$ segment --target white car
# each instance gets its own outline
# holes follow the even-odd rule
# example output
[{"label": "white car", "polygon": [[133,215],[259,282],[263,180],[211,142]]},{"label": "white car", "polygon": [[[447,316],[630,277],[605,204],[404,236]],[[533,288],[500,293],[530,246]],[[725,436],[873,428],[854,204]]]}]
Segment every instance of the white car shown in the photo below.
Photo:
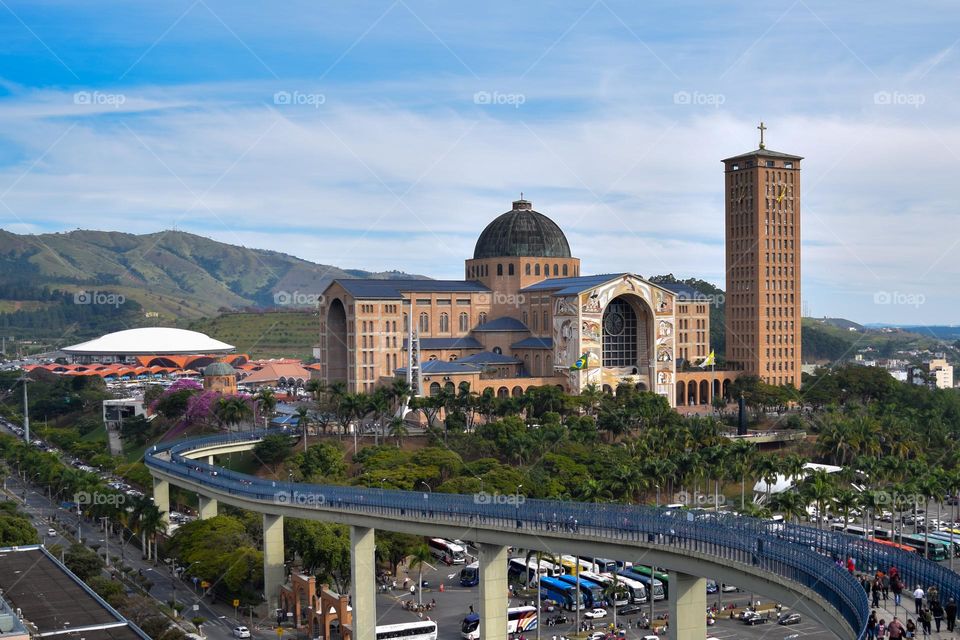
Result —
[{"label": "white car", "polygon": [[238,626],[234,628],[232,633],[235,638],[251,638],[251,634],[249,630],[246,626]]},{"label": "white car", "polygon": [[607,613],[606,609],[600,608],[595,608],[587,611],[583,614],[585,618],[592,619],[606,617]]},{"label": "white car", "polygon": [[57,531],[53,528],[49,528],[47,531],[47,536],[54,537],[58,535]]}]

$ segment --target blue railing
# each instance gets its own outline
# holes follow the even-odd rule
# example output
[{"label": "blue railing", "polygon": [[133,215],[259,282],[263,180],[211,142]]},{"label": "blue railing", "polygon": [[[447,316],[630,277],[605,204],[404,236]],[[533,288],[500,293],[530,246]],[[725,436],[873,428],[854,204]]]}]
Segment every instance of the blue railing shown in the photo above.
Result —
[{"label": "blue railing", "polygon": [[[705,555],[721,561],[733,561],[758,567],[812,590],[838,611],[860,639],[864,638],[869,606],[865,591],[858,582],[836,559],[854,558],[860,571],[870,572],[895,566],[909,589],[915,584],[939,586],[941,598],[960,598],[960,576],[946,568],[899,549],[883,546],[840,532],[819,530],[813,527],[751,518],[729,513],[700,512],[608,503],[588,503],[527,499],[509,504],[472,495],[404,491],[266,480],[210,465],[199,459],[189,459],[183,454],[203,447],[257,441],[269,433],[291,433],[283,428],[257,432],[215,435],[159,445],[148,450],[145,460],[148,466],[244,498],[281,505],[293,505],[305,508],[357,512],[399,518],[416,516],[468,527],[514,528],[532,532],[571,531],[619,542],[658,544]],[[159,456],[167,452],[169,461]]]}]

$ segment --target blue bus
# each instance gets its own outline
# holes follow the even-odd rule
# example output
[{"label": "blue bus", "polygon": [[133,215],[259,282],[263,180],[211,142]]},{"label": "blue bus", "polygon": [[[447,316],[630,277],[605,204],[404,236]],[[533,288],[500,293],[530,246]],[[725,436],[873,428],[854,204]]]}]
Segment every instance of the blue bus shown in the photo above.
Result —
[{"label": "blue bus", "polygon": [[597,573],[611,573],[617,571],[620,563],[612,559],[604,558],[593,558],[581,555],[579,560],[594,564],[591,570]]},{"label": "blue bus", "polygon": [[[603,606],[604,597],[603,593],[604,587],[590,580],[581,577],[579,583],[581,592],[585,597],[587,607],[592,608]],[[577,584],[577,576],[565,575],[558,578],[560,580],[576,588]]]},{"label": "blue bus", "polygon": [[460,573],[459,580],[461,586],[470,587],[475,586],[479,584],[479,562],[475,562],[463,568]]},{"label": "blue bus", "polygon": [[557,578],[546,576],[541,576],[539,583],[541,598],[551,600],[557,603],[564,608],[572,611],[578,609],[583,609],[585,606],[584,602],[585,598],[582,593],[577,593],[576,588]]},{"label": "blue bus", "polygon": [[618,575],[637,581],[644,585],[648,594],[653,592],[654,601],[664,600],[667,596],[660,580],[653,578],[651,584],[651,578],[650,576],[635,572],[629,569],[625,569],[618,572]]}]

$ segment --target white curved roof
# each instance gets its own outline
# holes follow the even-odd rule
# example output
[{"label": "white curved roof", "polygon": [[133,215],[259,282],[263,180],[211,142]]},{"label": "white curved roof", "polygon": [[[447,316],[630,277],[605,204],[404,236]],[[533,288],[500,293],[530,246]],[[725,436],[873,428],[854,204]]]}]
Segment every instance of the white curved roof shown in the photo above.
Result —
[{"label": "white curved roof", "polygon": [[236,347],[211,338],[203,333],[176,328],[155,327],[124,330],[104,335],[93,340],[64,348],[62,351],[68,354],[90,354],[161,355],[226,353],[233,351]]}]

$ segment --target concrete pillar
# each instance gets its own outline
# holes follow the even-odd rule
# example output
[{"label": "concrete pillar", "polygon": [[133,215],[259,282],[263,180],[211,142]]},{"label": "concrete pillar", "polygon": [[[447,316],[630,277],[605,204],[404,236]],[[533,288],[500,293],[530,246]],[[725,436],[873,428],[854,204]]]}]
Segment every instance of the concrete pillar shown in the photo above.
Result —
[{"label": "concrete pillar", "polygon": [[279,600],[279,587],[285,583],[284,549],[283,532],[283,516],[263,514],[264,586],[264,594],[267,605],[267,614],[272,618],[278,606]]},{"label": "concrete pillar", "polygon": [[356,640],[375,638],[377,614],[376,607],[375,529],[370,528],[351,526],[350,530],[351,546],[351,583],[353,633],[351,637]]},{"label": "concrete pillar", "polygon": [[214,457],[213,455],[209,455],[207,459],[207,463],[211,465],[213,465],[215,464]]},{"label": "concrete pillar", "polygon": [[164,531],[166,531],[169,524],[170,501],[169,496],[169,482],[155,477],[153,479],[153,503],[161,513],[164,526]]},{"label": "concrete pillar", "polygon": [[216,499],[207,497],[201,494],[202,495],[198,495],[199,501],[198,515],[201,520],[209,519],[217,516],[218,512],[218,502]]},{"label": "concrete pillar", "polygon": [[480,581],[479,585],[480,599],[479,603],[480,631],[484,640],[507,640],[507,615],[509,587],[508,576],[508,548],[501,545],[479,544]]},{"label": "concrete pillar", "polygon": [[697,576],[669,571],[669,640],[702,640],[706,635],[706,579]]}]

